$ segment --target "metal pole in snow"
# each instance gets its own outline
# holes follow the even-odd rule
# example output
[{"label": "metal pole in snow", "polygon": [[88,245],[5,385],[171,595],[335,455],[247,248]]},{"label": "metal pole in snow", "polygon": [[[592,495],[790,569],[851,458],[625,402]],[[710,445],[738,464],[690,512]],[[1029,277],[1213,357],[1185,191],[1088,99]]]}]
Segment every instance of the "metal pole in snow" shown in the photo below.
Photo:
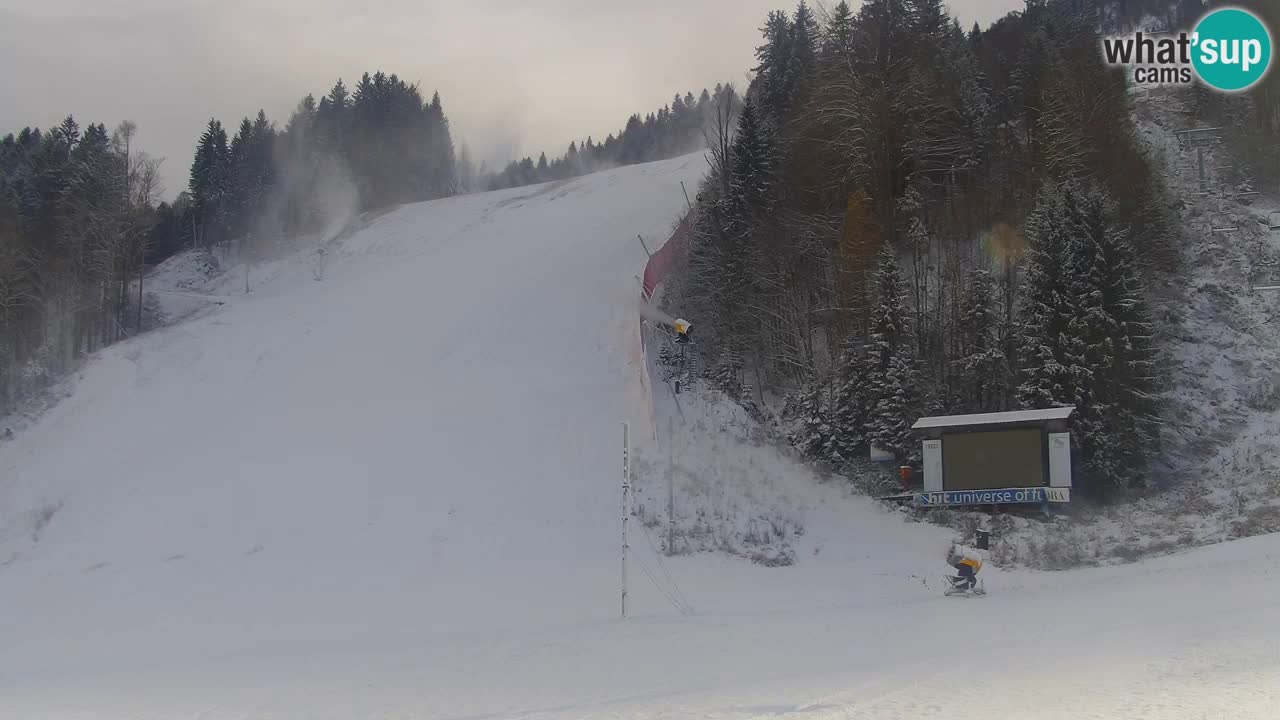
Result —
[{"label": "metal pole in snow", "polygon": [[628,523],[630,512],[630,468],[629,445],[629,425],[625,421],[622,425],[623,433],[623,471],[622,494],[622,545],[621,568],[621,616],[624,620],[627,615],[627,556],[629,547],[628,540]]},{"label": "metal pole in snow", "polygon": [[145,272],[145,253],[143,253],[139,261],[139,286],[136,334],[140,334],[142,329],[144,296],[143,295],[143,287]]},{"label": "metal pole in snow", "polygon": [[669,415],[668,420],[668,437],[669,459],[667,474],[669,496],[668,509],[668,526],[667,555],[672,557],[675,553],[674,539],[675,533],[674,502],[674,474],[673,443],[674,439],[673,420]]},{"label": "metal pole in snow", "polygon": [[1206,192],[1208,187],[1208,182],[1205,171],[1204,150],[1203,146],[1197,147],[1198,169],[1199,188],[1200,192]]}]

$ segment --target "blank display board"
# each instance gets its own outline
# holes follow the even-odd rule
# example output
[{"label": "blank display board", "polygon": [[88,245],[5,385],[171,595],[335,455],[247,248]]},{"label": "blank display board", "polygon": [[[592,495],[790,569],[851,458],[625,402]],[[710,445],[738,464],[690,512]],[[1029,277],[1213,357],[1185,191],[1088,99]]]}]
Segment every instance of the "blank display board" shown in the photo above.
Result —
[{"label": "blank display board", "polygon": [[945,490],[961,490],[1036,487],[1044,483],[1044,459],[1043,434],[1039,428],[944,434],[942,440],[943,474]]}]

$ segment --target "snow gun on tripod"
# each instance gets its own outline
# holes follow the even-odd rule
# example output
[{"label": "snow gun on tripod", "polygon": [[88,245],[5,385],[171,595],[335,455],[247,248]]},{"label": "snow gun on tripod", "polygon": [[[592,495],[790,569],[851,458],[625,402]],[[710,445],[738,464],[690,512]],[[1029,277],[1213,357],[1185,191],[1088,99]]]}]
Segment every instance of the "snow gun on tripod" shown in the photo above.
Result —
[{"label": "snow gun on tripod", "polygon": [[668,368],[664,378],[672,385],[674,393],[679,394],[682,388],[688,386],[692,376],[690,357],[685,348],[691,344],[692,323],[682,318],[676,318],[646,303],[642,303],[641,314],[652,326],[672,340],[675,348],[666,345],[660,350],[659,357],[660,363]]}]

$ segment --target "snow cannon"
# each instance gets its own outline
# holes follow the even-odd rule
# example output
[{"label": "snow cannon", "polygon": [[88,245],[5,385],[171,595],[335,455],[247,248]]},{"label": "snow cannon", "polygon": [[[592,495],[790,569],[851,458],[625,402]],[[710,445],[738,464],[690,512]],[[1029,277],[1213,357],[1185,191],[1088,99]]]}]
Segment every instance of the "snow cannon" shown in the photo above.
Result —
[{"label": "snow cannon", "polygon": [[681,343],[687,343],[690,341],[689,334],[691,331],[691,322],[679,318],[674,321],[673,326],[676,337],[676,342]]},{"label": "snow cannon", "polygon": [[974,573],[981,569],[983,562],[982,555],[977,549],[959,544],[953,544],[948,552],[947,563],[952,566],[958,568],[962,566],[966,566],[972,569]]}]

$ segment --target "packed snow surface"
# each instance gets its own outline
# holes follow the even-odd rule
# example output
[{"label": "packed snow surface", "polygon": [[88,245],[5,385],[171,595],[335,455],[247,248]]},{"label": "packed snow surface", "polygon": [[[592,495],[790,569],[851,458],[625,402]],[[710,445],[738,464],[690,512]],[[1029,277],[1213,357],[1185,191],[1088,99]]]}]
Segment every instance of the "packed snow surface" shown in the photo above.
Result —
[{"label": "packed snow surface", "polygon": [[[696,155],[552,184],[407,206],[375,219],[331,249],[321,281],[302,254],[245,294],[228,281],[224,296],[185,322],[107,349],[85,367],[67,398],[0,448],[0,717],[174,719],[785,717],[822,718],[1264,718],[1280,704],[1280,536],[1258,537],[1132,565],[1049,574],[984,570],[986,598],[943,598],[945,530],[909,522],[763,446],[718,429],[713,403],[662,400],[663,386],[643,383],[636,278],[646,258],[637,237],[663,238],[706,166]],[[660,558],[661,529],[632,522],[631,618],[619,621],[621,430],[631,421],[642,495],[661,503],[663,440],[679,436],[665,461],[696,476],[722,469],[705,496],[795,517],[795,565],[769,569],[719,552]]]}]

